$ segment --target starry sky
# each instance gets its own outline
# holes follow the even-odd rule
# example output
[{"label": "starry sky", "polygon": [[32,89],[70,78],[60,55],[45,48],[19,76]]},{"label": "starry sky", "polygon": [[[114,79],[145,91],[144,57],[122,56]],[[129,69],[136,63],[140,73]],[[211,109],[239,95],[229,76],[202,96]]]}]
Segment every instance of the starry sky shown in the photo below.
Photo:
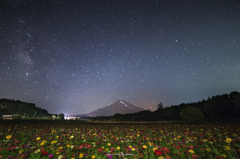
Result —
[{"label": "starry sky", "polygon": [[27,0],[1,0],[0,5],[0,97],[34,103],[39,107],[46,109],[49,113],[82,114],[104,107],[118,100],[123,100],[146,109],[155,110],[160,102],[167,106],[200,101],[214,95],[228,94],[233,91],[240,91],[240,0],[234,0],[135,0]]}]

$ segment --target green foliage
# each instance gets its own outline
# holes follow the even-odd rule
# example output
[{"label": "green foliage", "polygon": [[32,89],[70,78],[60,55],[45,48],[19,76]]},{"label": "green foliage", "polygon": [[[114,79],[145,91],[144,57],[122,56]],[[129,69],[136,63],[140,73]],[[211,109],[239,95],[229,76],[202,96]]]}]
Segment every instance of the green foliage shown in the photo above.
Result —
[{"label": "green foliage", "polygon": [[213,107],[215,106],[211,103],[209,102],[205,104],[203,109],[205,113],[206,113],[209,118],[210,116],[210,120],[211,118],[212,120],[217,118],[217,114],[216,111],[217,111],[216,107]]},{"label": "green foliage", "polygon": [[52,118],[54,119],[58,118],[54,115],[52,115]]},{"label": "green foliage", "polygon": [[26,117],[24,119],[31,117],[31,118],[34,117],[40,116],[39,117],[45,116],[49,116],[52,115],[48,113],[47,110],[40,108],[36,107],[35,104],[31,103],[28,103],[17,100],[17,101],[9,99],[7,99],[3,98],[5,99],[0,99],[0,115],[5,115],[18,114],[22,117]]},{"label": "green foliage", "polygon": [[236,92],[233,92],[229,95],[231,96],[236,107],[236,108],[240,108],[240,93]]},{"label": "green foliage", "polygon": [[18,119],[17,120],[22,118],[19,116],[15,116],[14,119]]},{"label": "green foliage", "polygon": [[52,116],[47,116],[49,117],[46,117],[47,120],[53,120]]},{"label": "green foliage", "polygon": [[180,112],[180,117],[185,121],[189,123],[200,123],[204,122],[204,117],[201,110],[197,108],[192,106],[189,106],[187,107]]},{"label": "green foliage", "polygon": [[60,113],[57,118],[59,120],[64,120],[64,114],[62,113]]},{"label": "green foliage", "polygon": [[[220,121],[224,119],[231,118],[240,118],[240,92],[235,91],[228,94],[218,95],[210,97],[206,100],[195,102],[187,103],[183,103],[179,105],[173,105],[169,107],[165,107],[160,103],[157,110],[153,112],[147,111],[147,110],[135,113],[129,114],[116,114],[111,117],[107,117],[87,118],[93,120],[97,120],[102,121],[106,120],[123,121],[159,121],[168,120],[173,121],[180,120],[181,118],[190,122],[202,122],[203,117],[208,121]],[[0,99],[0,115],[4,115],[19,114],[22,119],[34,119],[38,117],[45,117],[42,119],[54,120],[52,119],[64,120],[64,114],[54,115],[55,114],[50,114],[44,109],[39,108],[35,106],[35,104],[18,101],[11,100],[7,99]],[[190,106],[196,108],[197,110],[196,112],[191,109],[186,112],[185,108]],[[191,115],[186,115],[189,111]],[[179,115],[181,111],[182,115]]]},{"label": "green foliage", "polygon": [[180,111],[181,112],[187,107],[193,107],[197,109],[196,113],[193,110],[192,114],[194,114],[193,117],[196,116],[196,119],[194,118],[189,121],[191,122],[195,122],[214,121],[220,121],[229,118],[239,118],[240,116],[240,93],[235,91],[229,94],[230,95],[226,94],[209,97],[207,100],[198,101],[200,102],[183,103],[179,105],[173,105],[170,107],[166,107],[162,108],[161,103],[157,106],[162,109],[157,109],[156,111],[152,112],[146,111],[142,111],[137,113],[129,114],[116,114],[111,117],[111,120],[116,121],[160,121],[167,120],[174,121],[182,119],[188,120],[188,118],[192,116],[191,115],[186,118],[187,119],[181,117],[180,115]]}]

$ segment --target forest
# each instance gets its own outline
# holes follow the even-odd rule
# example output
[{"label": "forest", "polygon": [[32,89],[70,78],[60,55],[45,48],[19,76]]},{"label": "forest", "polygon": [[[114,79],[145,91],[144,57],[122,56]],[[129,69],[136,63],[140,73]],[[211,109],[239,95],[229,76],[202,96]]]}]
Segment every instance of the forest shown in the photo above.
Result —
[{"label": "forest", "polygon": [[[178,105],[174,105],[167,107],[160,103],[157,110],[153,112],[146,110],[135,113],[129,114],[114,114],[113,116],[95,117],[85,117],[80,119],[82,120],[107,121],[111,120],[112,121],[181,121],[193,123],[204,123],[210,121],[214,121],[218,122],[230,120],[231,121],[240,120],[240,92],[234,91],[229,94],[218,95],[210,97],[206,100],[198,101],[199,102],[183,103]],[[18,101],[7,99],[0,99],[0,115],[5,115],[18,114],[20,119],[48,119],[50,120],[55,119],[59,119],[64,120],[64,114],[60,113],[58,116],[53,114],[48,114],[47,110],[37,107],[32,103],[28,103],[17,100]]]},{"label": "forest", "polygon": [[0,99],[0,115],[7,115],[18,114],[19,116],[19,118],[32,119],[36,118],[36,119],[40,118],[39,119],[50,117],[53,115],[49,114],[47,110],[37,107],[32,103],[28,103],[17,100],[17,101],[11,99],[7,99],[3,98],[5,99]]},{"label": "forest", "polygon": [[177,105],[173,105],[169,107],[164,107],[162,103],[159,104],[157,110],[153,112],[149,111],[142,111],[137,113],[131,114],[116,114],[111,117],[111,120],[118,121],[180,121],[193,122],[197,123],[197,122],[201,123],[209,121],[219,121],[232,120],[239,119],[240,115],[240,92],[234,91],[229,94],[218,95],[210,97],[206,100],[196,102],[188,103],[184,103]]}]

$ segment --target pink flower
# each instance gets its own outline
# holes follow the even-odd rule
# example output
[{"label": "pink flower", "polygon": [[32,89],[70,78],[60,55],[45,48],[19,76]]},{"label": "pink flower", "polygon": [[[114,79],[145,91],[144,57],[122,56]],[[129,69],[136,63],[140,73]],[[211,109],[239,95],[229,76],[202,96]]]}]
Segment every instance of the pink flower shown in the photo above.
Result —
[{"label": "pink flower", "polygon": [[114,157],[109,154],[107,154],[107,157],[112,158]]}]

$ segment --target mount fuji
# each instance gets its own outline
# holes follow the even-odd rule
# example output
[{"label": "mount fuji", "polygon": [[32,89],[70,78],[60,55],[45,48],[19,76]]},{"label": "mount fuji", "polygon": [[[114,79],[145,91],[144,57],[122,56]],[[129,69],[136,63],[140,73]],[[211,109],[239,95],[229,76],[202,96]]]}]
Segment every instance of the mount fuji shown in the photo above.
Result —
[{"label": "mount fuji", "polygon": [[89,117],[106,116],[113,116],[113,115],[118,113],[121,114],[134,113],[145,110],[145,109],[142,108],[134,105],[124,100],[119,100],[115,102],[114,103],[102,108],[100,108],[91,112],[86,114],[77,115],[75,116],[82,117]]}]

